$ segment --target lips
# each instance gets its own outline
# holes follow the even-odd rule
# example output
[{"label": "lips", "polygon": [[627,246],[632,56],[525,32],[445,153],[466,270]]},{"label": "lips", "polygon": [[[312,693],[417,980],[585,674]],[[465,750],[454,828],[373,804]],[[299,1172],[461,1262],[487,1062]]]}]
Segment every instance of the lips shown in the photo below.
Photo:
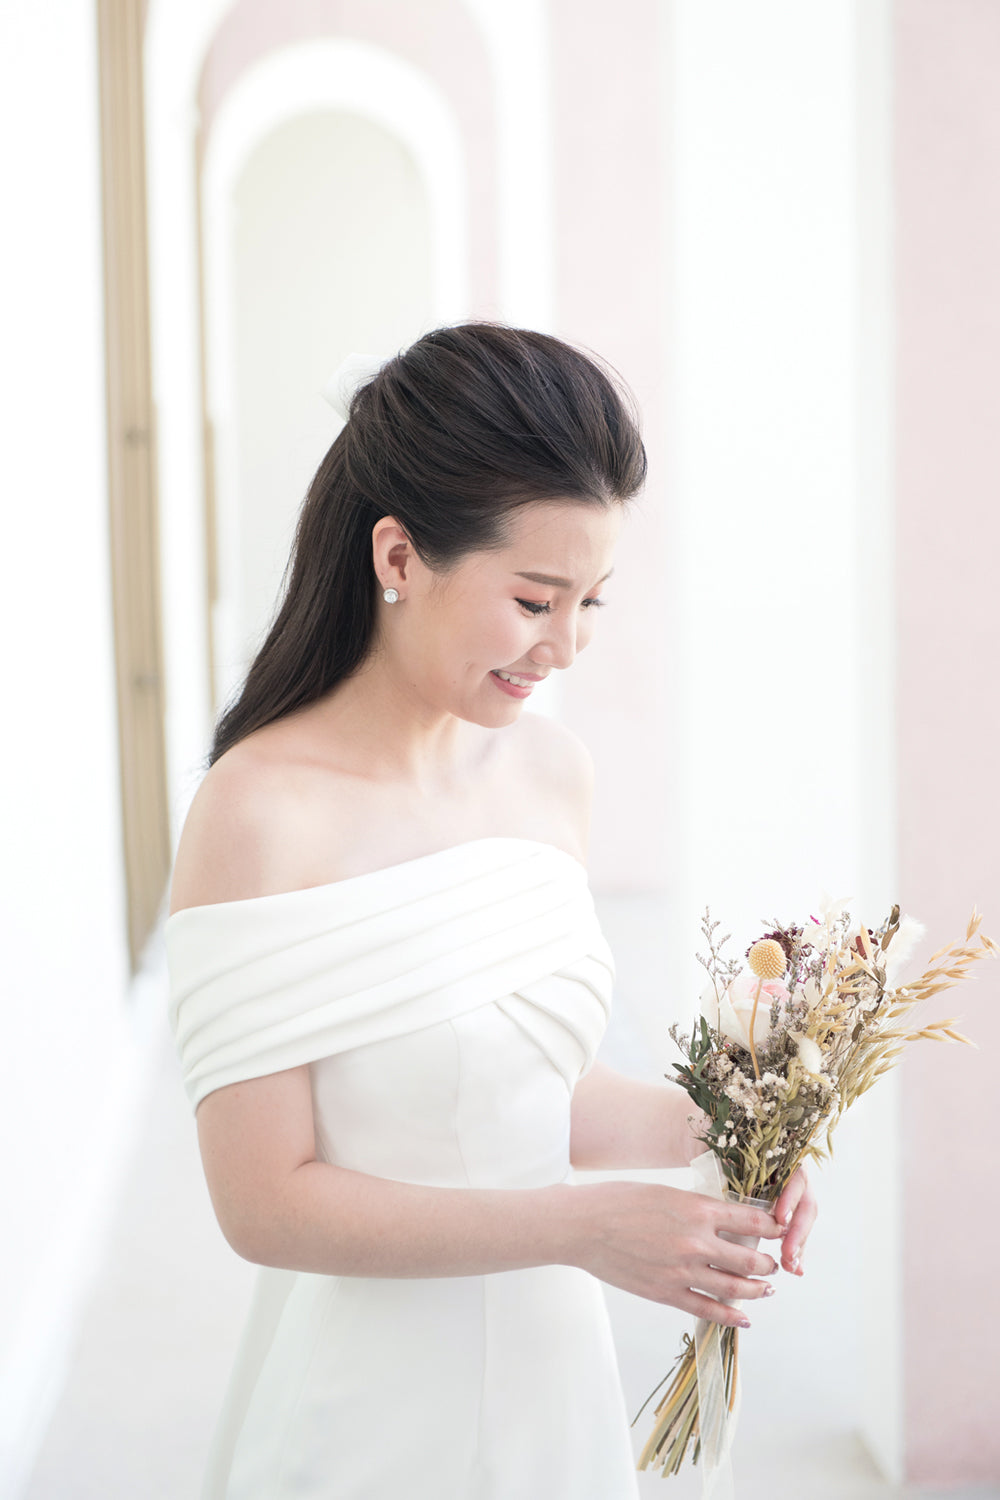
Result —
[{"label": "lips", "polygon": [[530,677],[519,674],[501,673],[500,669],[493,669],[490,674],[499,689],[509,696],[521,699],[527,698],[530,694],[535,683],[543,679],[539,677]]}]

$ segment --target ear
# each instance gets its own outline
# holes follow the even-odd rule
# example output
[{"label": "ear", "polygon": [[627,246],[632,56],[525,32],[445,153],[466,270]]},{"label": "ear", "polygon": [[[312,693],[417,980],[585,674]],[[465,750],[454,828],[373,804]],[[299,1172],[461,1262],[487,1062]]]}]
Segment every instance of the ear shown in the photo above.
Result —
[{"label": "ear", "polygon": [[407,572],[416,556],[415,550],[406,532],[394,517],[386,516],[377,521],[372,533],[373,566],[381,588],[395,587],[402,595],[405,591],[403,587],[407,581]]}]

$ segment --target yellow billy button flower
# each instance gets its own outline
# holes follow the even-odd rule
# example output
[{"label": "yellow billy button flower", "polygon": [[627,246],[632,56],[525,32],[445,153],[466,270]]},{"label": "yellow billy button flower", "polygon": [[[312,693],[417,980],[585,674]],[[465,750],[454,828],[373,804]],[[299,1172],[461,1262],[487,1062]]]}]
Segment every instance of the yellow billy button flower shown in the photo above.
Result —
[{"label": "yellow billy button flower", "polygon": [[754,1045],[754,1027],[761,989],[765,980],[776,980],[782,978],[786,969],[786,958],[783,948],[776,940],[768,938],[754,943],[748,952],[748,960],[751,971],[759,978],[754,1000],[749,1029],[750,1051],[756,1079],[760,1079],[760,1073]]},{"label": "yellow billy button flower", "polygon": [[756,942],[749,950],[748,959],[749,965],[754,974],[763,980],[770,980],[782,978],[786,969],[786,959],[784,951],[776,940],[768,938]]}]

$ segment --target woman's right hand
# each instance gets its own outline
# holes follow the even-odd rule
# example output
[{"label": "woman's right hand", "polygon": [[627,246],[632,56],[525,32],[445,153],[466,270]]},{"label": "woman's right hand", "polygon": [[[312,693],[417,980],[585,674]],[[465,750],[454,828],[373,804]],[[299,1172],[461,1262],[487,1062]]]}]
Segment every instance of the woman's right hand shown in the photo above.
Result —
[{"label": "woman's right hand", "polygon": [[628,1181],[575,1185],[572,1193],[590,1197],[575,1206],[583,1211],[577,1226],[578,1242],[572,1262],[610,1285],[723,1325],[750,1326],[742,1310],[725,1303],[771,1295],[773,1284],[761,1279],[778,1271],[779,1263],[772,1255],[723,1239],[719,1232],[760,1239],[780,1239],[786,1231],[769,1213],[746,1205],[721,1202],[707,1196],[665,1186]]}]

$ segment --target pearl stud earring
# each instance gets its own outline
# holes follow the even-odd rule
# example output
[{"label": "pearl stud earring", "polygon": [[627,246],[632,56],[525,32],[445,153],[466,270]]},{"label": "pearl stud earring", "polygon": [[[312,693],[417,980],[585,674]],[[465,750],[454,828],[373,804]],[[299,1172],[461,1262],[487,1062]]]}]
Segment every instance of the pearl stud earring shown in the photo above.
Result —
[{"label": "pearl stud earring", "polygon": [[397,602],[399,598],[399,592],[394,588],[391,587],[384,590],[383,595],[385,602],[391,604]]}]

